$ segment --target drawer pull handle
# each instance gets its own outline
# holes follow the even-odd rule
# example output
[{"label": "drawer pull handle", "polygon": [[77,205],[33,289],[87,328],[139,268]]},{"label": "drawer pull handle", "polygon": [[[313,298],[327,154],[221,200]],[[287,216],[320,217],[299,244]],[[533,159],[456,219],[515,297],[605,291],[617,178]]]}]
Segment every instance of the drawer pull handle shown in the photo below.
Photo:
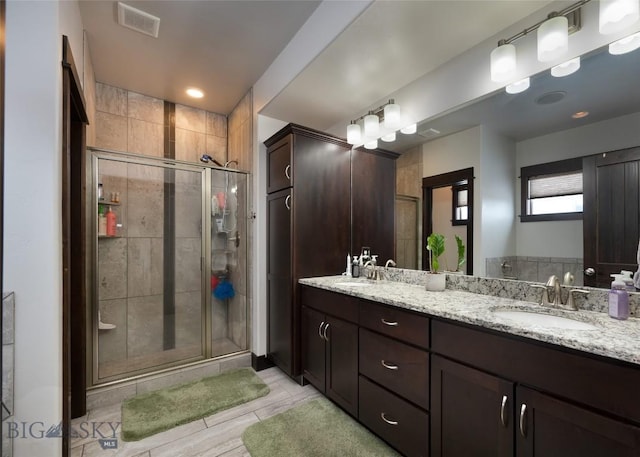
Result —
[{"label": "drawer pull handle", "polygon": [[325,323],[326,322],[322,321],[319,326],[318,331],[319,337],[322,338],[323,338],[322,332],[322,328]]},{"label": "drawer pull handle", "polygon": [[388,321],[383,318],[381,318],[381,322],[386,325],[388,326],[392,326],[393,327],[398,326],[398,322],[393,321]]},{"label": "drawer pull handle", "polygon": [[291,195],[287,195],[285,199],[285,205],[288,210],[291,210],[290,202],[291,198]]},{"label": "drawer pull handle", "polygon": [[525,424],[526,417],[526,413],[527,405],[523,403],[521,406],[519,425],[520,432],[522,436],[526,438],[526,422]]},{"label": "drawer pull handle", "polygon": [[291,166],[290,164],[286,166],[284,171],[286,178],[290,180],[291,179],[290,172]]},{"label": "drawer pull handle", "polygon": [[385,360],[381,360],[381,362],[382,366],[390,370],[397,370],[400,368],[396,365],[392,365],[385,362]]},{"label": "drawer pull handle", "polygon": [[505,395],[503,395],[501,404],[500,417],[501,423],[503,427],[507,427],[506,408],[508,397]]},{"label": "drawer pull handle", "polygon": [[329,341],[329,339],[327,335],[327,331],[329,327],[329,325],[331,324],[327,323],[326,324],[323,331],[323,336],[325,341]]},{"label": "drawer pull handle", "polygon": [[398,424],[398,422],[396,421],[390,420],[385,417],[385,413],[383,411],[380,415],[383,421],[390,425],[397,426]]}]

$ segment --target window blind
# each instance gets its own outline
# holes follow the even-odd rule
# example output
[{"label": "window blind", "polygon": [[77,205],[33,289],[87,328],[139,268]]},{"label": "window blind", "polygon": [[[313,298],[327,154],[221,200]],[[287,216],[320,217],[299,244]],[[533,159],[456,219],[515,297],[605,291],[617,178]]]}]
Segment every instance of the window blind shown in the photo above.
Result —
[{"label": "window blind", "polygon": [[529,199],[581,194],[583,191],[583,178],[582,171],[576,171],[574,172],[560,173],[548,175],[530,177],[529,182]]}]

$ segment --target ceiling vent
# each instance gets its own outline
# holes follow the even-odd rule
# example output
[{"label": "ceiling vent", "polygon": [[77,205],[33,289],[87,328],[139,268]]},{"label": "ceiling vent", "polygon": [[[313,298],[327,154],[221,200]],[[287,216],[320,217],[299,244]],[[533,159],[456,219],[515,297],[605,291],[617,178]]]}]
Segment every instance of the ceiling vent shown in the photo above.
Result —
[{"label": "ceiling vent", "polygon": [[154,16],[150,14],[120,2],[118,2],[118,24],[147,35],[157,38],[158,36],[160,22],[160,18]]},{"label": "ceiling vent", "polygon": [[440,131],[433,128],[429,128],[427,129],[418,131],[417,134],[425,138],[430,139],[440,135]]}]

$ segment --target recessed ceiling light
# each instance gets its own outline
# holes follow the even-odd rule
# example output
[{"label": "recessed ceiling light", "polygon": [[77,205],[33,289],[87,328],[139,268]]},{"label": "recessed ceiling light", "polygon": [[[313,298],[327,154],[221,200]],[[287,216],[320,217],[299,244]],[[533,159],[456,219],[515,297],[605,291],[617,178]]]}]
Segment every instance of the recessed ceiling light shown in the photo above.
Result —
[{"label": "recessed ceiling light", "polygon": [[589,112],[587,111],[581,111],[574,113],[572,116],[572,118],[577,119],[583,118],[589,115]]},{"label": "recessed ceiling light", "polygon": [[204,93],[199,89],[195,88],[190,88],[186,90],[187,95],[194,98],[202,98],[204,97]]}]

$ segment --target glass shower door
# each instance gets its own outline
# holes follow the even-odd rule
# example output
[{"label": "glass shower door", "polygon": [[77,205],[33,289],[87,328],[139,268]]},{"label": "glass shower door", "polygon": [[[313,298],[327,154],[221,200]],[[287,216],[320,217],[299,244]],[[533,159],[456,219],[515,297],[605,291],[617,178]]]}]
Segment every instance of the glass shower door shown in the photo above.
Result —
[{"label": "glass shower door", "polygon": [[248,304],[247,287],[247,174],[231,170],[211,169],[211,185],[210,189],[211,209],[211,276],[211,357],[248,350],[247,308]]},{"label": "glass shower door", "polygon": [[203,262],[203,198],[205,171],[201,169],[126,158],[104,155],[94,157],[95,204],[94,208],[96,259],[94,322],[95,327],[94,378],[97,384],[205,358],[205,307],[202,266]]}]

